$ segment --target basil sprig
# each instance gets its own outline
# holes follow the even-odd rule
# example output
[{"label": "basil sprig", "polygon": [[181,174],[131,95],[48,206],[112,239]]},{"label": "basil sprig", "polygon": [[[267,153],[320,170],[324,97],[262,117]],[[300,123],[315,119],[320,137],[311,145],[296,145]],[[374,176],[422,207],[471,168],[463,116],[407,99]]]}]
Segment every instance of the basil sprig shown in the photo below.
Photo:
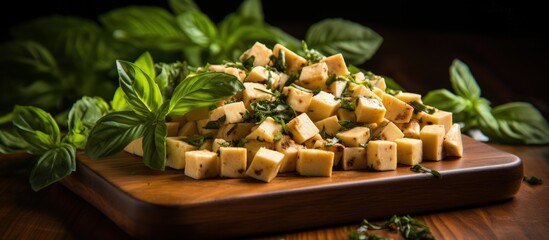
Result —
[{"label": "basil sprig", "polygon": [[189,76],[182,80],[173,91],[172,98],[168,101],[164,101],[158,84],[153,80],[155,76],[151,75],[152,71],[146,72],[140,66],[126,61],[118,60],[117,65],[119,76],[120,86],[125,96],[127,102],[132,111],[122,111],[110,113],[100,119],[90,133],[86,147],[86,153],[93,158],[101,158],[113,155],[121,151],[132,141],[143,136],[142,146],[144,151],[143,160],[144,164],[154,170],[164,170],[166,158],[166,140],[167,130],[165,119],[169,114],[176,115],[182,115],[194,109],[211,105],[219,100],[233,95],[243,90],[244,86],[235,76],[217,72],[204,72]]},{"label": "basil sprig", "polygon": [[441,89],[430,91],[423,99],[425,104],[444,110],[453,112],[453,118],[454,122],[460,122],[464,123],[461,131],[467,131],[471,129],[478,129],[489,138],[489,141],[511,144],[545,144],[549,143],[549,124],[543,116],[534,106],[529,103],[523,102],[514,102],[508,103],[492,108],[489,101],[481,96],[481,90],[474,77],[466,64],[456,59],[453,62],[450,68],[450,79],[455,93],[445,89]]}]

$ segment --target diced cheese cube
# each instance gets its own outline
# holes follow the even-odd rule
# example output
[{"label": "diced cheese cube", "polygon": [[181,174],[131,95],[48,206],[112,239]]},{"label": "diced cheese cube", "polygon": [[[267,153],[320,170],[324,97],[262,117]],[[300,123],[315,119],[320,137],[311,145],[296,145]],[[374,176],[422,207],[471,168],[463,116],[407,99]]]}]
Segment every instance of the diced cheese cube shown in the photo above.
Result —
[{"label": "diced cheese cube", "polygon": [[430,114],[423,112],[418,113],[419,117],[420,115],[419,123],[421,127],[422,128],[427,125],[439,124],[444,126],[446,133],[451,127],[453,122],[452,121],[452,113],[450,112],[445,111],[441,110],[436,110],[436,112],[432,114]]},{"label": "diced cheese cube", "polygon": [[210,112],[209,121],[216,121],[220,118],[224,116],[225,116],[225,120],[224,124],[241,122],[243,121],[243,117],[246,112],[245,104],[241,101],[238,102],[230,103],[229,104],[225,104],[222,106],[218,107]]},{"label": "diced cheese cube", "polygon": [[360,82],[364,81],[366,78],[366,77],[363,72],[358,72],[352,75],[354,77],[355,81]]},{"label": "diced cheese cube", "polygon": [[263,44],[258,42],[255,42],[253,46],[249,49],[242,53],[239,59],[242,62],[246,61],[249,57],[254,57],[253,66],[264,66],[270,63],[270,56],[273,55],[273,51],[267,47]]},{"label": "diced cheese cube", "polygon": [[167,137],[173,137],[178,136],[179,122],[166,122],[167,133]]},{"label": "diced cheese cube", "polygon": [[296,170],[297,155],[299,149],[303,148],[303,146],[295,143],[289,136],[283,134],[282,138],[275,143],[275,150],[279,152],[285,154],[280,167],[279,172],[283,173],[284,172],[292,172]]},{"label": "diced cheese cube", "polygon": [[274,98],[274,96],[268,93],[271,90],[267,90],[265,85],[259,83],[245,82],[244,85],[245,89],[243,91],[243,101],[247,110],[251,112],[252,110],[250,106],[251,101],[265,100],[272,101]]},{"label": "diced cheese cube", "polygon": [[199,135],[213,134],[215,136],[217,133],[218,129],[212,129],[206,128],[207,123],[211,120],[208,119],[204,119],[200,120],[196,120],[197,128]]},{"label": "diced cheese cube", "polygon": [[143,138],[141,137],[139,138],[138,138],[129,143],[124,149],[126,152],[139,156],[143,156],[143,145],[142,147],[143,142]]},{"label": "diced cheese cube", "polygon": [[428,160],[432,160],[439,161],[444,158],[443,153],[443,141],[445,134],[445,129],[443,125],[436,124],[434,125],[427,125],[422,128],[420,132],[420,138],[423,143],[423,159]]},{"label": "diced cheese cube", "polygon": [[316,149],[300,149],[298,152],[298,157],[296,167],[298,173],[303,176],[316,176],[331,177],[333,164],[334,154],[333,152]]},{"label": "diced cheese cube", "polygon": [[413,101],[415,101],[421,103],[422,103],[421,95],[419,94],[407,92],[400,92],[394,96],[404,102],[409,103]]},{"label": "diced cheese cube", "polygon": [[286,73],[295,73],[302,69],[303,67],[307,65],[307,60],[280,44],[276,44],[273,48],[273,54],[277,59],[280,55],[281,50],[282,51],[284,55],[286,69],[285,70]]},{"label": "diced cheese cube", "polygon": [[250,134],[246,136],[246,139],[261,141],[265,141],[270,143],[274,143],[274,139],[275,135],[280,134],[282,130],[282,126],[275,121],[272,117],[268,117],[254,130],[252,130]]},{"label": "diced cheese cube", "polygon": [[256,154],[261,148],[274,149],[274,144],[272,143],[266,142],[262,142],[255,140],[247,140],[243,147],[247,149],[247,166],[251,166],[250,165],[253,159]]},{"label": "diced cheese cube", "polygon": [[197,150],[198,148],[183,141],[181,141],[181,138],[168,137],[166,140],[166,166],[170,167],[174,169],[181,169],[185,168],[185,152],[190,151]]},{"label": "diced cheese cube", "polygon": [[341,96],[347,87],[349,81],[335,80],[337,81],[333,81],[328,87],[327,85],[326,91],[332,94],[337,97],[341,97]]},{"label": "diced cheese cube", "polygon": [[326,81],[328,78],[328,67],[325,63],[321,62],[314,64],[310,65],[303,68],[300,75],[298,83],[302,86],[308,89],[313,90],[326,88]]},{"label": "diced cheese cube", "polygon": [[[334,154],[333,166],[334,166],[338,165],[343,156],[343,152],[345,148],[343,144],[337,143],[333,143],[335,144],[329,144],[328,147],[325,143],[322,149],[328,151],[333,152]],[[326,141],[327,143],[331,143],[331,141]]]},{"label": "diced cheese cube", "polygon": [[255,155],[246,173],[250,177],[266,182],[272,181],[276,176],[279,171],[280,166],[285,155],[279,152],[264,148],[260,148]]},{"label": "diced cheese cube", "polygon": [[197,150],[193,151],[189,151],[185,152],[185,158],[186,162],[185,167],[185,175],[195,179],[199,179],[212,178],[218,176],[219,172],[219,160],[217,154],[213,152],[205,150]]},{"label": "diced cheese cube", "polygon": [[228,124],[222,125],[217,133],[216,137],[219,138],[229,141],[239,140],[246,137],[246,136],[250,134],[252,127],[256,125],[252,123],[234,123],[232,124]]},{"label": "diced cheese cube", "polygon": [[230,146],[230,142],[226,141],[225,139],[215,138],[212,143],[211,151],[219,155],[219,149],[222,147],[226,147]]},{"label": "diced cheese cube", "polygon": [[345,121],[356,122],[356,116],[355,111],[351,111],[347,109],[341,108],[340,107],[337,111],[337,116],[340,121]]},{"label": "diced cheese cube", "polygon": [[461,130],[460,125],[456,123],[452,125],[445,135],[443,142],[443,148],[447,156],[453,156],[462,157],[463,155],[463,147],[461,135]]},{"label": "diced cheese cube", "polygon": [[296,112],[306,112],[313,97],[313,93],[303,91],[297,88],[291,87],[284,87],[283,90],[283,94],[287,96],[286,101],[286,103],[292,107]]},{"label": "diced cheese cube", "polygon": [[374,98],[369,98],[359,97],[355,112],[356,116],[356,121],[366,123],[378,123],[382,121],[386,113],[386,109],[382,103],[378,99]]},{"label": "diced cheese cube", "polygon": [[418,139],[410,138],[400,138],[395,140],[397,147],[397,161],[402,164],[409,165],[413,165],[418,164],[422,162],[423,150],[422,141]]},{"label": "diced cheese cube", "polygon": [[396,139],[404,137],[404,135],[402,132],[393,122],[386,120],[387,121],[381,124],[374,130],[374,134],[373,135],[375,139],[382,140],[394,141]]},{"label": "diced cheese cube", "polygon": [[325,58],[319,61],[326,63],[328,67],[328,71],[330,74],[334,74],[339,77],[346,77],[349,73],[345,62],[342,54],[340,53],[333,55]]},{"label": "diced cheese cube", "polygon": [[386,89],[386,83],[384,78],[380,76],[376,75],[369,77],[370,84],[371,86],[379,89],[383,91],[387,90]]},{"label": "diced cheese cube", "polygon": [[318,121],[334,115],[339,107],[340,100],[336,100],[334,95],[323,91],[321,91],[314,96],[311,101],[307,110],[307,114],[311,119],[313,121]]},{"label": "diced cheese cube", "polygon": [[352,90],[352,96],[359,97],[374,98],[380,100],[381,100],[377,95],[368,88],[366,86],[362,85],[354,84],[350,90]]},{"label": "diced cheese cube", "polygon": [[311,120],[306,113],[302,113],[293,119],[289,121],[286,125],[288,129],[292,135],[295,142],[299,144],[304,142],[315,135],[319,133],[320,131]]},{"label": "diced cheese cube", "polygon": [[209,139],[205,140],[199,147],[199,150],[205,150],[212,151],[213,147],[213,139]]},{"label": "diced cheese cube", "polygon": [[315,126],[322,132],[323,131],[327,134],[333,136],[337,133],[338,133],[341,126],[338,119],[336,115],[333,115],[333,116],[323,119],[319,121],[315,122]]},{"label": "diced cheese cube", "polygon": [[278,90],[281,92],[282,92],[284,87],[286,87],[286,84],[290,77],[288,74],[284,73],[279,73],[280,78],[278,86]]},{"label": "diced cheese cube", "polygon": [[368,142],[370,135],[370,129],[367,127],[354,127],[354,128],[344,131],[337,133],[336,136],[342,141],[345,146],[350,147],[358,147],[362,144],[364,144]]},{"label": "diced cheese cube", "polygon": [[404,137],[410,138],[414,138],[419,139],[420,135],[420,126],[418,122],[419,121],[412,118],[409,123],[399,123],[395,125],[401,130],[404,135]]},{"label": "diced cheese cube", "polygon": [[317,134],[315,135],[304,142],[301,144],[303,145],[307,148],[312,149],[316,148],[320,148],[324,143],[325,142],[323,138],[322,138],[320,134]]},{"label": "diced cheese cube", "polygon": [[198,135],[198,131],[196,123],[196,121],[188,121],[180,128],[178,132],[178,136],[189,136]]},{"label": "diced cheese cube", "polygon": [[342,165],[343,170],[350,170],[365,169],[367,168],[366,153],[366,148],[362,147],[346,147],[343,152]]},{"label": "diced cheese cube", "polygon": [[242,82],[246,75],[245,71],[241,69],[233,67],[227,67],[222,71],[225,73],[235,76],[238,80]]},{"label": "diced cheese cube", "polygon": [[244,80],[244,82],[253,82],[265,84],[270,85],[273,90],[278,86],[280,78],[280,76],[276,73],[272,71],[267,70],[265,67],[261,66],[257,66],[252,69]]},{"label": "diced cheese cube", "polygon": [[375,140],[369,142],[367,146],[367,166],[375,170],[381,171],[390,170],[395,170],[397,166],[397,146],[395,142],[388,141],[384,140]]},{"label": "diced cheese cube", "polygon": [[186,119],[189,121],[195,121],[209,118],[210,112],[210,111],[209,107],[202,107],[191,111],[185,114]]},{"label": "diced cheese cube", "polygon": [[408,104],[393,96],[389,94],[384,94],[382,98],[382,102],[386,109],[385,118],[386,118],[395,123],[404,123],[409,122],[412,116],[414,108]]},{"label": "diced cheese cube", "polygon": [[385,90],[379,89],[381,88],[373,87],[372,92],[376,95],[381,99],[382,99],[385,94],[386,96]]},{"label": "diced cheese cube", "polygon": [[247,160],[247,149],[240,147],[223,147],[219,149],[220,155],[220,177],[238,178],[246,176]]}]

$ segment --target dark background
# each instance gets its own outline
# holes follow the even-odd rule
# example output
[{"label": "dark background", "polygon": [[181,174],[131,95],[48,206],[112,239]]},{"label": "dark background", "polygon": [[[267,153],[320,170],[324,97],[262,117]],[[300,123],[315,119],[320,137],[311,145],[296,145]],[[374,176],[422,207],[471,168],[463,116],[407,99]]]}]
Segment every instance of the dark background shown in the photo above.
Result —
[{"label": "dark background", "polygon": [[[326,5],[318,1],[299,1],[304,7],[295,6],[297,1],[280,0],[276,1],[263,1],[264,14],[267,23],[281,28],[299,39],[303,39],[307,28],[312,24],[326,18],[339,17],[360,23],[373,29],[384,37],[384,42],[374,57],[362,66],[379,74],[391,76],[407,90],[424,94],[431,90],[439,88],[450,88],[448,68],[454,58],[458,58],[468,64],[483,90],[483,96],[491,100],[493,106],[513,101],[527,101],[533,103],[547,118],[549,114],[548,98],[544,87],[549,79],[546,73],[549,51],[545,9],[538,3],[523,1],[461,1],[455,2],[439,1],[435,3],[413,3],[409,1],[352,1],[346,0],[328,1]],[[9,28],[23,21],[52,14],[75,15],[96,19],[98,15],[114,8],[130,5],[154,5],[167,8],[167,1],[142,0],[138,1],[120,0],[121,1],[89,0],[82,1],[54,0],[31,3],[24,1],[10,2],[11,7],[3,6],[0,11],[3,41],[9,39]],[[200,8],[215,22],[219,22],[223,17],[237,9],[241,1],[231,1],[195,0]]]}]

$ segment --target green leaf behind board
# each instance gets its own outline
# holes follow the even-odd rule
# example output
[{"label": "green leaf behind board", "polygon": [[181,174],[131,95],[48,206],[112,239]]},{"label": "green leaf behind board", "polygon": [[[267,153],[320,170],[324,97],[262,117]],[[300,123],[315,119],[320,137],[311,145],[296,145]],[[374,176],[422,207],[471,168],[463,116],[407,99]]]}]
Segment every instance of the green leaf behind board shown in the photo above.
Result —
[{"label": "green leaf behind board", "polygon": [[69,144],[62,144],[59,146],[51,149],[44,153],[38,160],[38,161],[32,170],[29,177],[29,181],[33,190],[37,191],[58,181],[71,174],[76,168],[75,148]]},{"label": "green leaf behind board", "polygon": [[31,147],[31,152],[34,154],[39,154],[46,151],[60,142],[60,131],[58,125],[50,114],[39,108],[28,106],[16,106],[14,110],[14,117],[12,122],[16,128],[18,133]]},{"label": "green leaf behind board", "polygon": [[474,77],[466,64],[455,58],[450,68],[450,78],[452,86],[454,90],[458,95],[466,98],[471,100],[479,98],[481,94],[481,91]]}]

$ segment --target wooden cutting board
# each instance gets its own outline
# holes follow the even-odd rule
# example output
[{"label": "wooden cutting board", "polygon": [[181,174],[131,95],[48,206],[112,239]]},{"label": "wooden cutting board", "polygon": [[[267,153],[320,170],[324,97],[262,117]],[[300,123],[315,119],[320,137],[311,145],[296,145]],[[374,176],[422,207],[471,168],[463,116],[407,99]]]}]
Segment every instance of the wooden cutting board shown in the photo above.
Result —
[{"label": "wooden cutting board", "polygon": [[444,176],[440,179],[427,174],[411,172],[408,166],[400,165],[396,171],[379,172],[369,171],[348,171],[334,170],[332,178],[299,176],[294,173],[280,174],[270,183],[264,183],[250,178],[240,179],[221,179],[195,180],[185,176],[181,170],[152,171],[143,165],[141,158],[124,152],[112,157],[100,160],[91,160],[82,152],[77,155],[78,162],[76,172],[61,181],[64,185],[96,207],[132,236],[139,238],[210,238],[251,237],[269,233],[340,224],[359,223],[363,218],[372,219],[389,217],[395,214],[411,214],[487,203],[512,198],[519,188],[523,177],[522,163],[520,158],[464,136],[464,157],[435,162],[423,162],[424,166],[437,170]]}]

